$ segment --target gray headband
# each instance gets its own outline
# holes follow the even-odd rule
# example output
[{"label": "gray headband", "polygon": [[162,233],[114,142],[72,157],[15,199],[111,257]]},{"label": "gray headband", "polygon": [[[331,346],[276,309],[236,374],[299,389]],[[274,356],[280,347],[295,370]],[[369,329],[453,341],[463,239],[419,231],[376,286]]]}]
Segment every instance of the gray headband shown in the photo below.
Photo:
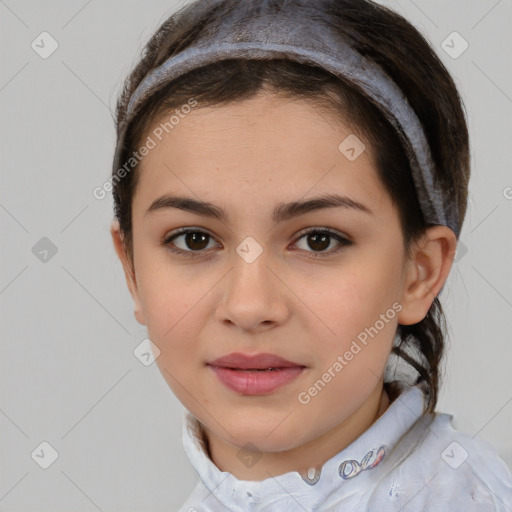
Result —
[{"label": "gray headband", "polygon": [[171,57],[144,78],[132,95],[123,124],[120,129],[114,161],[114,172],[122,166],[120,160],[127,127],[149,97],[173,80],[196,68],[228,59],[285,59],[320,67],[351,83],[377,106],[396,130],[408,157],[421,209],[427,224],[444,225],[450,227],[458,238],[460,230],[457,208],[446,199],[441,189],[435,186],[434,168],[428,143],[421,124],[402,91],[378,65],[357,52],[324,19],[307,17],[298,10],[284,9],[277,13],[260,13],[241,19],[235,10],[223,15],[222,20],[217,20],[206,28],[193,45]]}]

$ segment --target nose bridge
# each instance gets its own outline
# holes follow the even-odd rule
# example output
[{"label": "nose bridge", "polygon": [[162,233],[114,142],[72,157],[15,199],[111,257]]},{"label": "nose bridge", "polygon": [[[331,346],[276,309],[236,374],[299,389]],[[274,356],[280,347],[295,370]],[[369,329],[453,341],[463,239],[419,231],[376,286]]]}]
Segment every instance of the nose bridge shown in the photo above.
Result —
[{"label": "nose bridge", "polygon": [[252,236],[248,236],[237,246],[232,258],[233,269],[230,278],[230,287],[231,292],[251,293],[254,295],[268,292],[272,285],[270,281],[272,274],[267,267],[271,264],[270,249],[261,244]]},{"label": "nose bridge", "polygon": [[231,270],[228,275],[221,302],[218,306],[218,312],[221,320],[228,320],[246,329],[255,329],[260,323],[277,322],[282,321],[286,310],[281,294],[278,289],[281,285],[271,268],[276,265],[272,264],[271,250],[258,243],[254,238],[249,236],[238,245],[232,255],[231,262]]}]

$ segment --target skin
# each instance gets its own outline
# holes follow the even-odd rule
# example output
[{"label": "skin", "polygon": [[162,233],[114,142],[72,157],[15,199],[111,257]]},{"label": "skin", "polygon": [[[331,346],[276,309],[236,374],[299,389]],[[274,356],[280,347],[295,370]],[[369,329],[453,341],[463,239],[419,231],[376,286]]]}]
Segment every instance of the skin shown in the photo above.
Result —
[{"label": "skin", "polygon": [[[137,187],[133,199],[133,263],[128,256],[117,221],[110,230],[134,301],[136,319],[148,328],[148,335],[161,352],[156,363],[178,399],[203,425],[213,463],[240,479],[257,481],[291,471],[305,472],[312,466],[318,467],[359,437],[388,408],[389,400],[383,388],[383,375],[398,324],[409,325],[422,320],[447,279],[455,252],[456,236],[448,227],[434,226],[413,246],[413,256],[407,259],[398,214],[377,175],[369,145],[360,157],[350,162],[337,147],[353,130],[343,122],[325,118],[311,103],[265,92],[252,99],[223,107],[194,109],[141,161]],[[251,396],[237,393],[224,386],[205,363],[233,351],[254,354],[268,351],[307,367],[298,378],[268,395]],[[307,405],[299,402],[298,395],[312,386],[346,351],[359,333],[376,322],[396,302],[402,308]],[[348,196],[369,207],[374,214],[338,207],[315,211],[275,224],[271,215],[276,204],[335,193]],[[210,202],[227,211],[227,222],[168,207],[145,214],[150,205],[164,194],[176,194]],[[201,244],[187,245],[185,235],[174,240],[174,245],[191,254],[197,246],[202,251],[196,258],[172,253],[161,242],[178,228],[199,228],[212,236]],[[322,247],[299,233],[305,228],[331,228],[354,243],[344,246],[331,236]],[[264,251],[250,264],[235,251],[248,235],[254,238]],[[255,446],[261,458],[249,468],[236,455],[249,443]]]}]

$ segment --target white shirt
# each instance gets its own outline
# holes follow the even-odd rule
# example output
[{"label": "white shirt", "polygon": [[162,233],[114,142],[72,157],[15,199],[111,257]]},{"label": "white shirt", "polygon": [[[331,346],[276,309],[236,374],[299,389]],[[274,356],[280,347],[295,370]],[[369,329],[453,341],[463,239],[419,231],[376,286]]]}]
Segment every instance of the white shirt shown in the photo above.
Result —
[{"label": "white shirt", "polygon": [[182,442],[186,454],[201,479],[179,512],[254,512],[258,511],[287,512],[339,511],[404,512],[418,511],[441,512],[512,512],[512,476],[509,469],[491,445],[468,434],[454,430],[451,425],[452,415],[441,413],[423,415],[424,393],[422,387],[403,384],[401,393],[378,420],[355,441],[323,464],[319,475],[309,474],[314,479],[308,484],[298,472],[293,471],[260,481],[240,481],[230,473],[219,470],[209,457],[204,444],[201,425],[190,413],[185,412]]}]

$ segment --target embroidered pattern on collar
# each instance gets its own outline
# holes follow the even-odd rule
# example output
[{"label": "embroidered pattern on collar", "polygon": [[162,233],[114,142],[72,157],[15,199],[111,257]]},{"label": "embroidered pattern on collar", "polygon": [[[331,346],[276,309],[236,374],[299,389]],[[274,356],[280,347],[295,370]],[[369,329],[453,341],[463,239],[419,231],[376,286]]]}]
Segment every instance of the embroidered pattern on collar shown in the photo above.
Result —
[{"label": "embroidered pattern on collar", "polygon": [[[343,461],[338,468],[338,473],[340,477],[346,480],[350,479],[358,475],[363,471],[371,469],[377,466],[384,458],[386,454],[386,446],[382,445],[377,451],[374,458],[374,450],[372,450],[367,453],[360,462],[353,459]],[[309,469],[307,475],[301,475],[304,482],[310,485],[314,485],[319,481],[321,473],[321,468],[318,469],[313,467]]]}]

